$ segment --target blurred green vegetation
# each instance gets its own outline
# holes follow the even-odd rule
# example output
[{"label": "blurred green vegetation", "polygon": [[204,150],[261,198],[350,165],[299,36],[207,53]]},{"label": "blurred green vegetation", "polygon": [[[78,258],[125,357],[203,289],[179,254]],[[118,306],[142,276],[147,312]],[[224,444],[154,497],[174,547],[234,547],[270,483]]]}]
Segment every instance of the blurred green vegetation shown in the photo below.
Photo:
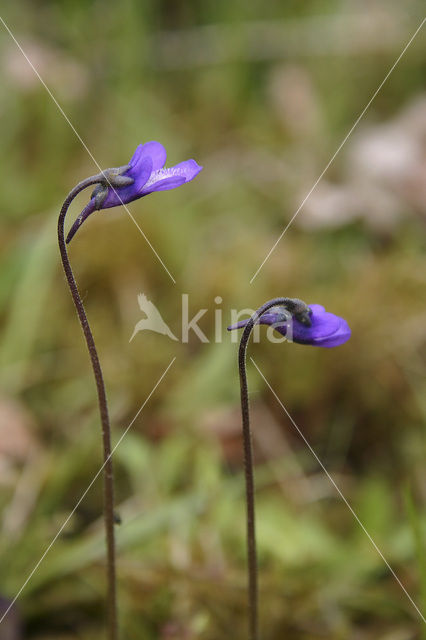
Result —
[{"label": "blurred green vegetation", "polygon": [[[112,2],[19,0],[4,7],[3,17],[101,167],[124,165],[140,142],[157,139],[167,147],[170,165],[193,156],[205,169],[191,185],[132,203],[131,212],[177,282],[172,281],[125,211],[113,209],[90,218],[71,245],[70,254],[93,328],[105,373],[116,442],[144,402],[173,357],[177,358],[116,451],[117,497],[123,524],[117,529],[122,638],[202,640],[246,637],[244,511],[236,346],[224,330],[223,342],[215,343],[214,310],[223,309],[223,328],[230,322],[230,309],[254,308],[277,295],[297,296],[346,317],[353,331],[352,340],[337,350],[316,350],[296,345],[273,345],[262,339],[250,352],[420,609],[426,610],[425,525],[425,257],[426,177],[425,34],[421,31],[320,183],[251,285],[252,277],[422,19],[422,3],[290,2]],[[101,453],[95,389],[79,328],[60,267],[55,218],[66,194],[77,181],[98,171],[94,163],[3,27],[0,31],[1,197],[0,344],[0,594],[12,599],[100,467]],[[330,638],[406,640],[426,637],[420,617],[257,373],[249,367],[257,466],[262,639],[266,640]],[[25,639],[102,638],[104,575],[101,482],[96,481],[21,594],[18,603],[25,625]],[[151,298],[177,336],[180,332],[182,293],[188,293],[190,314],[209,309],[199,324],[211,342],[202,344],[194,334],[187,345],[147,331],[128,341],[141,314],[136,302],[139,291]],[[76,217],[89,196],[82,193],[69,214]]]}]

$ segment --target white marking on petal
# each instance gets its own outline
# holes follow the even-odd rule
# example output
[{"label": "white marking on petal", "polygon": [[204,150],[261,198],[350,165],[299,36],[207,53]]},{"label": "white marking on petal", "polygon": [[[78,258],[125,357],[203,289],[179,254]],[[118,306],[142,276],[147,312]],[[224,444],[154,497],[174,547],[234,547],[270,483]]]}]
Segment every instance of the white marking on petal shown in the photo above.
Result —
[{"label": "white marking on petal", "polygon": [[184,169],[175,167],[170,167],[172,168],[160,169],[153,172],[148,180],[145,184],[143,188],[149,187],[153,184],[166,178],[177,176],[182,176],[186,178],[186,173]]}]

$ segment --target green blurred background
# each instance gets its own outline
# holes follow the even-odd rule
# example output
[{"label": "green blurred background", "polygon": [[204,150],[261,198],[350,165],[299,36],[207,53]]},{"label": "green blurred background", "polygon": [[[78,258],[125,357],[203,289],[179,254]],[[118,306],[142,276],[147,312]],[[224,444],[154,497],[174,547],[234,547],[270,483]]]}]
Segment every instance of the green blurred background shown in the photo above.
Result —
[{"label": "green blurred background", "polygon": [[[1,15],[101,167],[125,165],[139,142],[158,139],[168,148],[169,166],[193,156],[205,169],[190,185],[134,202],[129,208],[176,281],[175,285],[124,210],[115,209],[90,217],[69,250],[98,345],[109,395],[115,442],[123,433],[173,358],[177,358],[116,451],[117,498],[123,523],[117,530],[122,637],[147,640],[246,638],[244,506],[236,345],[225,331],[221,342],[215,343],[215,309],[222,309],[223,328],[230,322],[230,309],[253,308],[280,294],[320,303],[349,321],[353,338],[339,349],[323,350],[262,340],[249,351],[419,608],[426,609],[425,518],[425,280],[426,152],[425,33],[422,29],[254,281],[249,282],[424,17],[423,2],[288,1],[263,3],[258,0],[56,1],[19,0],[4,6]],[[0,314],[2,322],[0,420],[0,594],[12,599],[98,470],[102,459],[95,389],[80,330],[61,269],[56,242],[57,211],[70,188],[98,169],[5,29],[0,24],[1,208]],[[426,637],[421,618],[253,366],[249,372],[256,449],[262,640],[367,639],[405,640]],[[103,636],[104,559],[101,479],[88,493],[17,600],[26,638],[95,640]],[[189,295],[190,315],[208,309],[199,324],[211,342],[202,344],[192,333],[188,345],[151,332],[141,332],[129,343],[135,323],[142,317],[136,298],[141,291],[154,302],[173,331],[180,335],[182,292]],[[89,194],[84,192],[72,207],[70,221],[83,209]],[[12,613],[0,629],[0,640],[11,639]]]}]

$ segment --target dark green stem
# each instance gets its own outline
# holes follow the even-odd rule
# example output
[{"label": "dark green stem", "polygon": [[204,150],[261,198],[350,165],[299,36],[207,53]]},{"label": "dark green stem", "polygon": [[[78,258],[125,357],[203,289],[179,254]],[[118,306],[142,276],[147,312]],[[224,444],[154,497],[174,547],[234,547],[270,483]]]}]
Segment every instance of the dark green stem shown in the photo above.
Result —
[{"label": "dark green stem", "polygon": [[105,387],[101,368],[93,336],[89,324],[83,303],[73,274],[68,255],[64,235],[64,221],[69,207],[76,195],[89,186],[103,182],[105,178],[103,174],[98,174],[83,181],[74,187],[65,200],[60,212],[58,222],[58,240],[62,262],[68,284],[72,297],[83,331],[90,357],[97,388],[98,400],[102,429],[104,469],[104,512],[107,552],[107,598],[108,640],[118,640],[118,627],[116,585],[115,534],[114,531],[114,491],[113,464],[111,456],[111,432]]},{"label": "dark green stem", "polygon": [[295,315],[305,312],[307,307],[302,301],[283,297],[271,300],[260,307],[249,320],[245,327],[240,341],[238,362],[240,381],[243,441],[246,494],[247,557],[248,569],[248,600],[249,622],[249,640],[259,640],[258,609],[258,576],[255,519],[255,493],[252,442],[250,424],[248,389],[246,367],[246,357],[248,341],[253,328],[261,315],[274,306],[284,306],[290,313]]}]

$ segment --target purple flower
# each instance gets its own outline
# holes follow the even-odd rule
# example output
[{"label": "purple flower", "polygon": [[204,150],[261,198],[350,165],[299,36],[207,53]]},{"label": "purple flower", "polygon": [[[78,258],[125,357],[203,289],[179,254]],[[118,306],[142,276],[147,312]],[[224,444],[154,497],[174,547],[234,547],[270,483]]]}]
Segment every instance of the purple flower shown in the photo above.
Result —
[{"label": "purple flower", "polygon": [[[68,234],[66,241],[68,244],[83,222],[96,210],[109,208],[128,203],[156,191],[169,190],[180,186],[192,180],[202,169],[193,159],[187,160],[169,168],[163,168],[166,161],[166,150],[160,143],[153,141],[138,146],[128,165],[119,168],[104,171],[105,180],[101,182],[94,190],[90,201],[76,220]],[[115,188],[110,188],[109,183]]]},{"label": "purple flower", "polygon": [[[296,317],[292,316],[291,321],[292,325],[292,341],[296,343],[329,348],[341,345],[347,341],[350,337],[351,331],[346,321],[342,318],[326,311],[323,306],[317,304],[308,305],[311,312],[310,316],[311,326],[307,326],[299,321]],[[274,328],[285,337],[291,320],[288,312],[284,307],[272,307],[261,316],[256,323],[260,324],[275,325]],[[247,319],[230,326],[228,330],[238,329],[246,326],[249,320]]]}]

